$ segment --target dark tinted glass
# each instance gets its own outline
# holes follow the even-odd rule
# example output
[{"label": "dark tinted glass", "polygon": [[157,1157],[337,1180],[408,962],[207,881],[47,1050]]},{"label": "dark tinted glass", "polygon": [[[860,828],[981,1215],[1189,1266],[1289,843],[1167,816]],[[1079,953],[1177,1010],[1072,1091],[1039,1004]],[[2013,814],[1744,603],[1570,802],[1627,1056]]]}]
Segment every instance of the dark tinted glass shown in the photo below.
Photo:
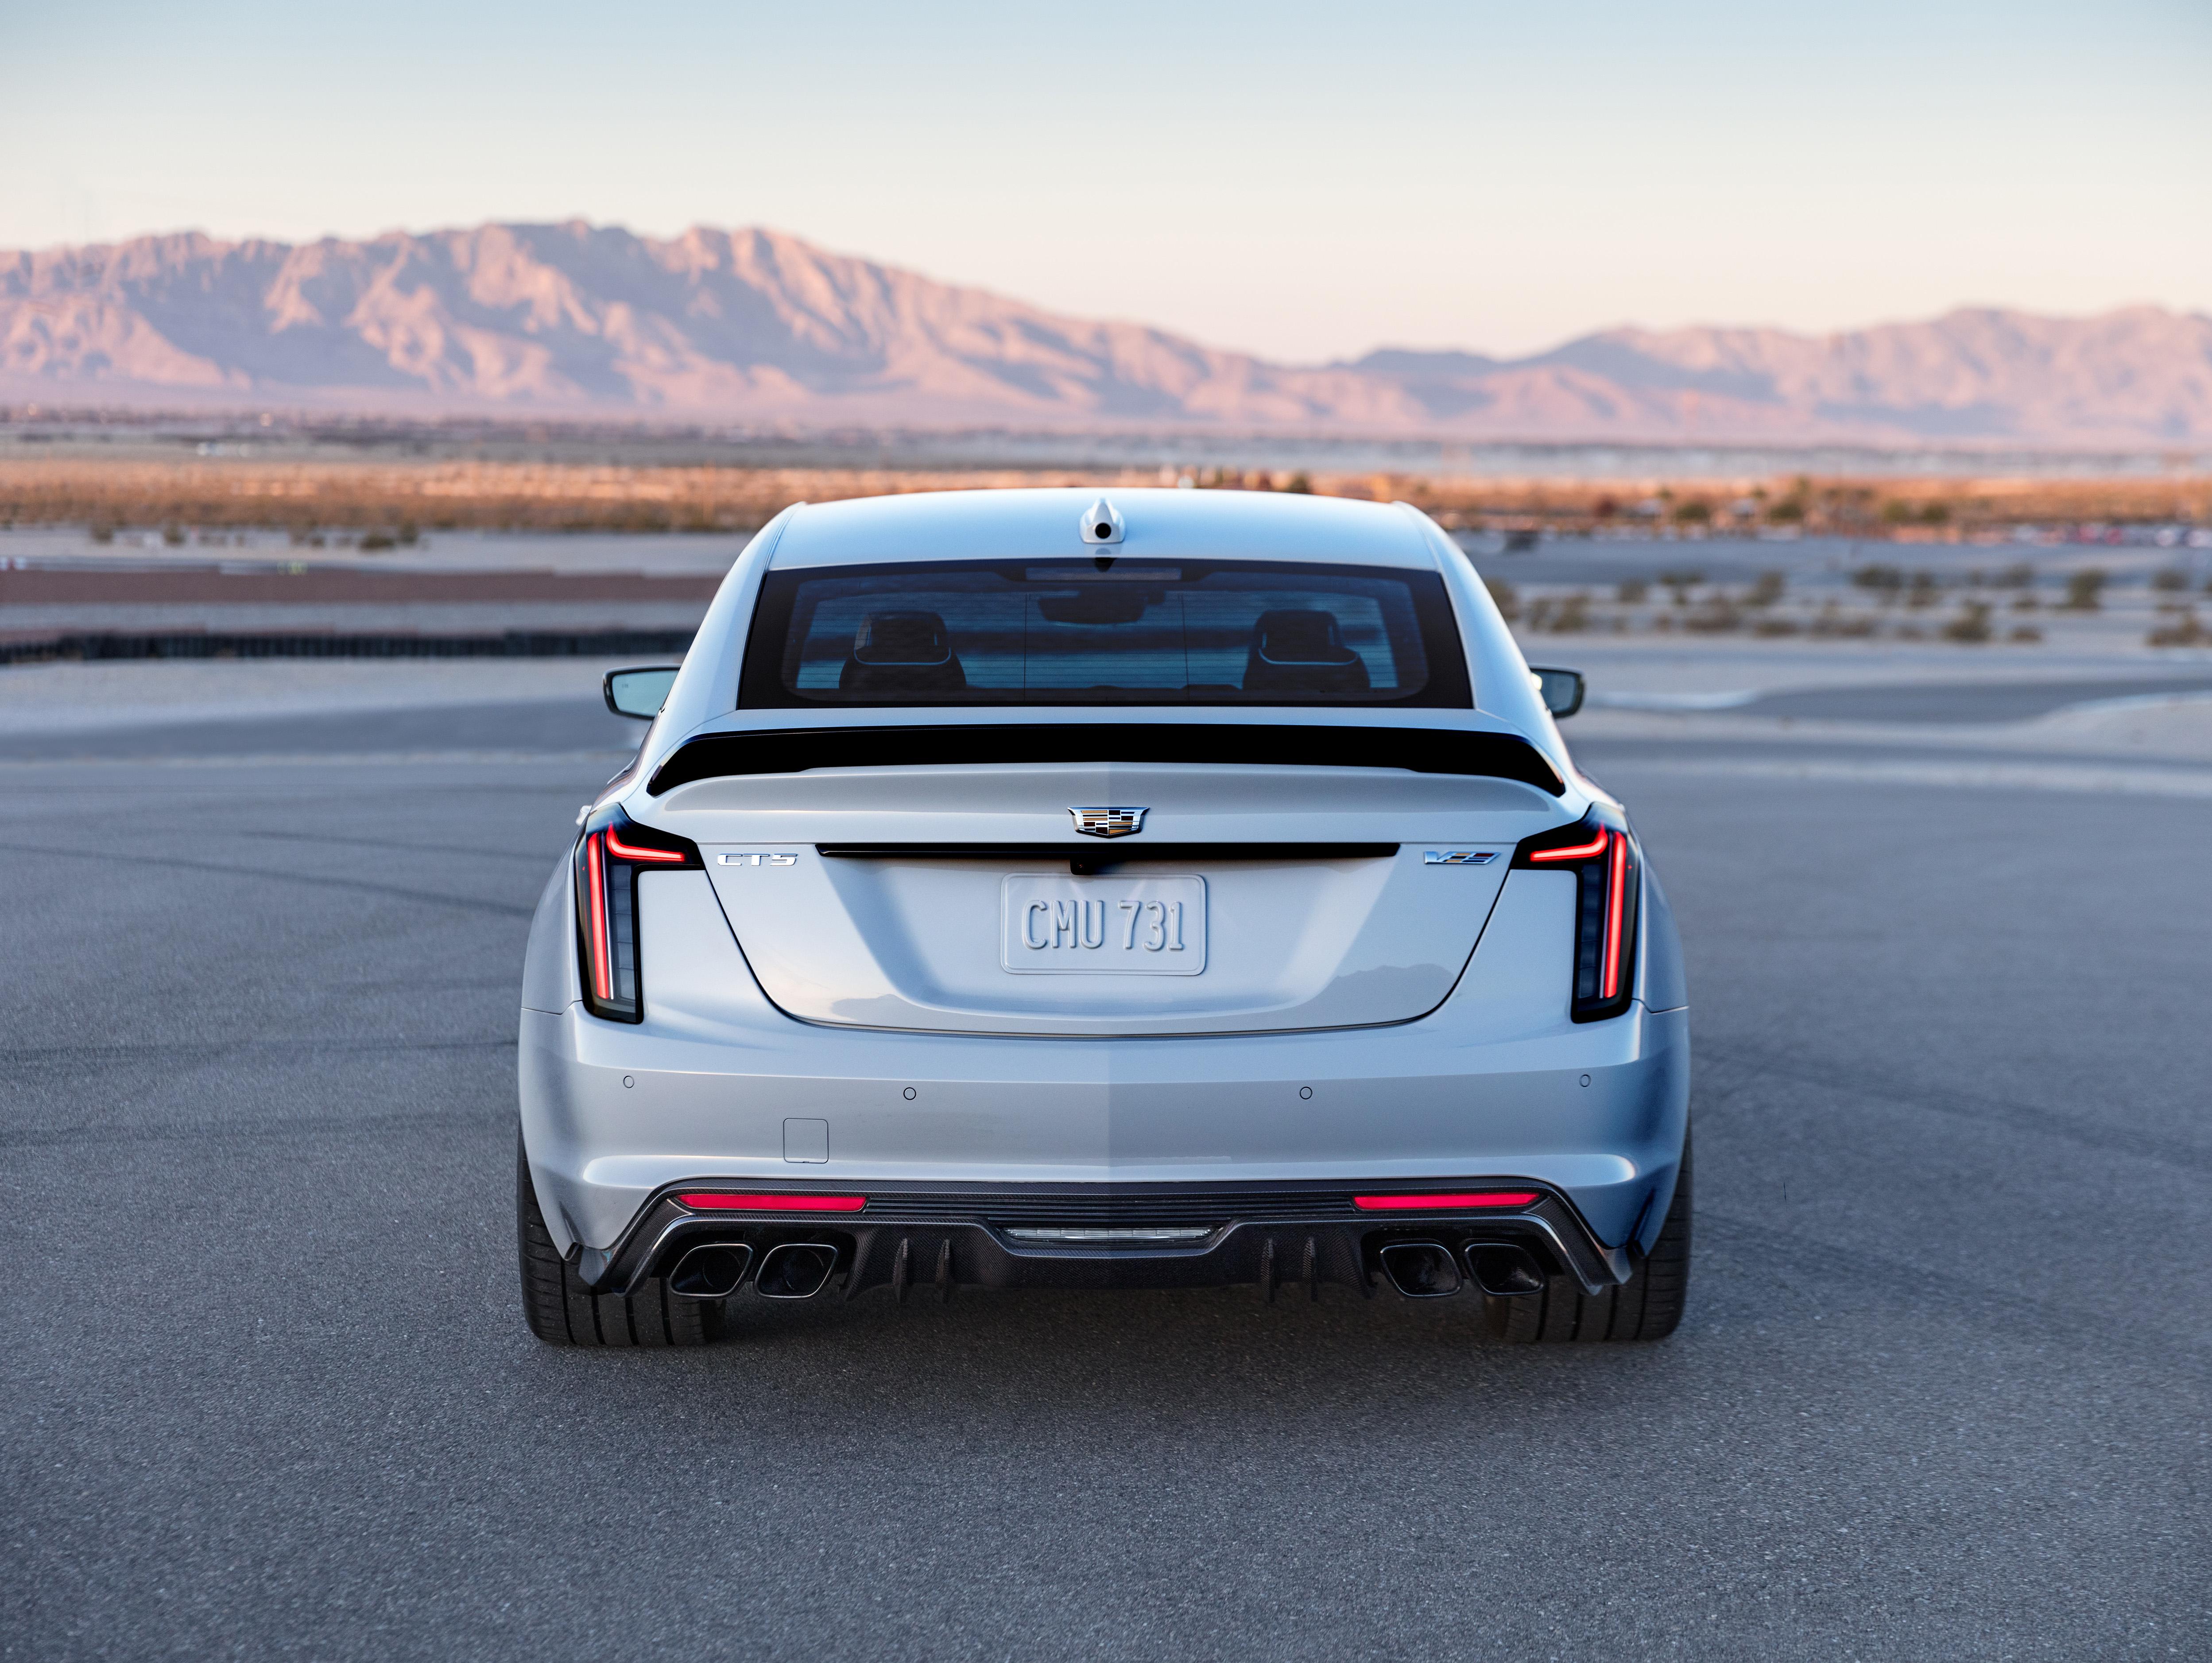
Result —
[{"label": "dark tinted glass", "polygon": [[1468,682],[1446,592],[1434,573],[1252,561],[1158,564],[1121,561],[908,564],[769,574],[757,607],[739,701],[744,707],[1076,704],[1471,706]]}]

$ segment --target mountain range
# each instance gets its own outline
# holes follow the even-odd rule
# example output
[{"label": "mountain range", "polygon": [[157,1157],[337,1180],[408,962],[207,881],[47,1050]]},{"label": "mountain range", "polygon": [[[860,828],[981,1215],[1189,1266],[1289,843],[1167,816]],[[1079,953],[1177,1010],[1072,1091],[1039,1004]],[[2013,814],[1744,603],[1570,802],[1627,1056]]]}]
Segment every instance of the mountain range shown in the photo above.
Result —
[{"label": "mountain range", "polygon": [[505,412],[835,427],[1221,429],[1510,440],[2162,447],[2212,442],[2212,317],[2141,305],[2079,319],[1985,308],[1817,337],[1764,328],[1613,329],[1522,359],[1392,348],[1323,367],[1276,364],[1137,324],[1076,319],[811,245],[775,230],[696,228],[669,240],[574,222],[505,225],[297,244],[179,234],[0,256],[0,401],[196,408],[267,406],[418,415]]}]

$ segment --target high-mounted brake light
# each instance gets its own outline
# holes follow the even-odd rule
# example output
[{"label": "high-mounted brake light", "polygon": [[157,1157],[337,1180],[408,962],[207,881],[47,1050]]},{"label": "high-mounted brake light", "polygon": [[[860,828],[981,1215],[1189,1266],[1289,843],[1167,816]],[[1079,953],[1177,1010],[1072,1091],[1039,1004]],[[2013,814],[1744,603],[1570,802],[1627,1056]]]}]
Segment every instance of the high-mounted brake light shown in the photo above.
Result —
[{"label": "high-mounted brake light", "polygon": [[596,1017],[635,1023],[643,1018],[637,883],[642,871],[704,870],[696,846],[685,839],[633,822],[616,806],[588,817],[574,857],[577,940],[586,1006]]},{"label": "high-mounted brake light", "polygon": [[1617,810],[1597,806],[1580,822],[1526,839],[1517,847],[1513,865],[1517,868],[1571,871],[1577,883],[1571,1017],[1577,1023],[1608,1018],[1626,1012],[1633,993],[1638,901],[1641,885],[1640,859],[1634,838]]},{"label": "high-mounted brake light", "polygon": [[1539,1193],[1526,1191],[1504,1191],[1431,1194],[1399,1194],[1354,1195],[1355,1208],[1370,1211],[1401,1211],[1425,1212],[1462,1210],[1523,1208],[1540,1199]]},{"label": "high-mounted brake light", "polygon": [[702,1211],[856,1212],[866,1207],[866,1196],[776,1193],[738,1193],[718,1192],[680,1193],[676,1199],[684,1207]]}]

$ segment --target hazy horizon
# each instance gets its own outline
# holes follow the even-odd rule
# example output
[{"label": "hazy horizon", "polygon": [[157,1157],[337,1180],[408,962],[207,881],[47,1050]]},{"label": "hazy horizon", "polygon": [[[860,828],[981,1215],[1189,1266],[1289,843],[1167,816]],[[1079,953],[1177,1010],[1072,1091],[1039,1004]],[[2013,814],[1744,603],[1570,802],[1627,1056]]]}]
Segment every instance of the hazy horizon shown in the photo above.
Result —
[{"label": "hazy horizon", "polygon": [[1509,360],[1396,349],[1340,366],[1305,367],[1238,355],[1158,326],[1088,319],[827,249],[768,228],[697,228],[673,240],[577,222],[481,225],[370,242],[225,241],[190,234],[12,256],[0,270],[0,393],[36,399],[68,385],[121,398],[202,396],[220,402],[276,388],[355,406],[684,409],[726,418],[937,428],[1012,419],[1118,428],[1166,422],[1514,440],[1615,438],[1868,442],[2192,443],[2212,433],[2212,318],[2153,307],[2073,319],[1999,308],[1819,337],[1723,327],[1584,337],[1540,357]]},{"label": "hazy horizon", "polygon": [[[1922,323],[1962,312],[2029,313],[2034,309],[2003,299],[1962,299],[1917,316],[1887,316],[1851,319],[1822,329],[1799,328],[1771,319],[1694,316],[1662,324],[1632,316],[1594,320],[1566,335],[1508,354],[1461,342],[1385,338],[1329,359],[1268,359],[1295,367],[1322,367],[1348,364],[1376,353],[1455,354],[1513,360],[1539,357],[1590,337],[1623,330],[1655,333],[1681,330],[1773,331],[1815,338]],[[0,252],[47,254],[64,249],[112,247],[143,240],[200,235],[224,244],[260,241],[298,246],[319,241],[372,242],[388,237],[428,238],[477,228],[474,224],[390,225],[354,238],[333,231],[315,238],[287,238],[252,230],[224,235],[197,224],[154,228],[87,243],[63,241],[36,246],[0,247]],[[838,256],[878,262],[882,257],[867,249],[838,246],[801,228],[779,225],[737,227],[698,221],[665,234],[577,214],[544,221],[497,215],[477,224],[557,226],[575,223],[667,241],[694,233],[757,229],[789,236]],[[2212,318],[2212,303],[2203,307],[2163,307],[2154,300],[2124,300],[2088,311],[2036,313],[2051,318],[2086,319],[2142,307]],[[1035,298],[988,282],[970,282],[923,269],[904,268],[932,282],[981,290],[1025,305],[1042,305]],[[1106,314],[1091,320],[1155,330],[1167,327],[1157,319]]]}]

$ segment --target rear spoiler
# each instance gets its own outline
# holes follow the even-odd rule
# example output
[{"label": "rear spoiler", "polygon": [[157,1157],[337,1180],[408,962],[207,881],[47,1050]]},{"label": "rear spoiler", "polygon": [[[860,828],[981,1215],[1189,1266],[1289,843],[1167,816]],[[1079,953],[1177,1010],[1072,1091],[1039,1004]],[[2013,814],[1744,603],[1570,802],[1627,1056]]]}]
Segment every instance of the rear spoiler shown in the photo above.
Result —
[{"label": "rear spoiler", "polygon": [[684,742],[661,763],[648,784],[653,796],[702,779],[796,773],[816,768],[1037,763],[1164,763],[1393,768],[1420,773],[1500,778],[1530,785],[1556,797],[1565,795],[1565,782],[1553,764],[1528,741],[1511,733],[1435,728],[1242,724],[1052,723],[1045,724],[768,729],[702,735]]}]

